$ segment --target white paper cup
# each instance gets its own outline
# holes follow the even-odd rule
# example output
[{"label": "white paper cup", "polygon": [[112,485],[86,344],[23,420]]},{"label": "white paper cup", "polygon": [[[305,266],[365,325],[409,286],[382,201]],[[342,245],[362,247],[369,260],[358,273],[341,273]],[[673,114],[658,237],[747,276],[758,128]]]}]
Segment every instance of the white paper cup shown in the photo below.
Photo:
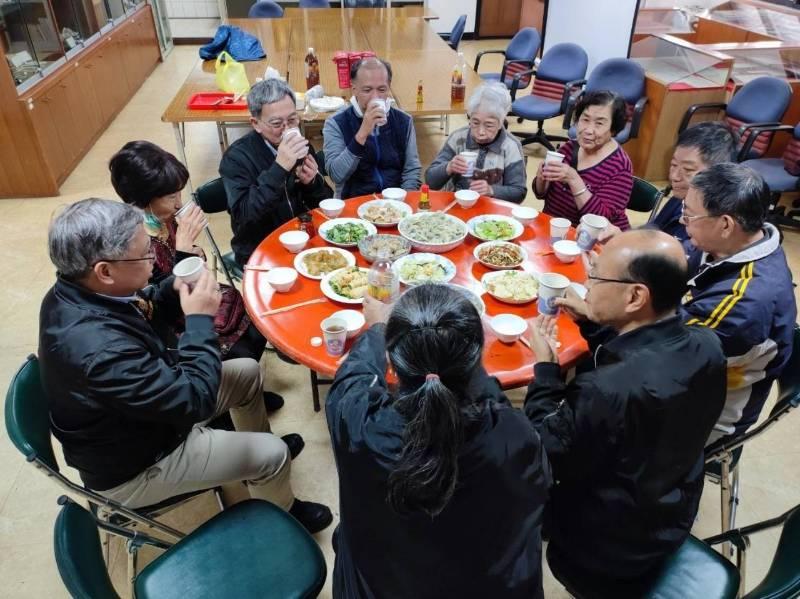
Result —
[{"label": "white paper cup", "polygon": [[[281,138],[282,141],[287,139],[296,135],[301,137],[302,135],[298,127],[291,127],[293,128],[288,128],[283,131]],[[306,148],[306,156],[308,153],[308,148]]]},{"label": "white paper cup", "polygon": [[556,163],[564,162],[565,155],[555,151],[547,151],[545,156],[544,163],[546,164],[555,162]]},{"label": "white paper cup", "polygon": [[347,323],[344,319],[335,317],[330,317],[323,320],[320,325],[322,329],[325,348],[328,354],[332,356],[340,356],[344,353],[344,349],[348,331]]},{"label": "white paper cup", "polygon": [[539,276],[538,305],[538,309],[539,313],[551,316],[555,316],[559,311],[558,307],[553,304],[555,298],[564,297],[566,290],[570,284],[570,280],[565,276],[558,273],[544,273]]},{"label": "white paper cup", "polygon": [[550,221],[550,233],[551,243],[565,238],[572,223],[568,219],[562,218],[552,218]]},{"label": "white paper cup", "polygon": [[463,176],[467,177],[471,177],[474,175],[474,171],[476,160],[477,162],[478,153],[474,151],[461,151],[460,155],[467,163],[468,170]]},{"label": "white paper cup", "polygon": [[194,256],[180,261],[173,268],[173,275],[181,280],[191,287],[200,277],[205,267],[204,261],[200,257]]},{"label": "white paper cup", "polygon": [[593,214],[586,214],[581,218],[581,222],[576,239],[577,243],[581,250],[586,251],[591,250],[601,232],[608,226],[609,222],[605,217]]}]

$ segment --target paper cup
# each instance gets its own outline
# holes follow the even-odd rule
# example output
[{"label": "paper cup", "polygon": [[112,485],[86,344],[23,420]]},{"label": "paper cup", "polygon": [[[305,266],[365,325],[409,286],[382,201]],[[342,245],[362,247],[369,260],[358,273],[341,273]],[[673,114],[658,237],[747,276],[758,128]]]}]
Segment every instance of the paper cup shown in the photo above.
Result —
[{"label": "paper cup", "polygon": [[[293,128],[288,128],[283,131],[281,138],[282,141],[287,139],[296,135],[301,137],[302,135],[298,127],[291,127]],[[308,153],[308,148],[306,148],[306,156]]]},{"label": "paper cup", "polygon": [[201,257],[193,256],[180,261],[173,268],[173,275],[181,280],[191,287],[199,278],[204,270],[205,264]]},{"label": "paper cup", "polygon": [[566,290],[570,285],[570,281],[566,276],[556,273],[544,273],[539,276],[538,303],[538,309],[539,313],[551,316],[555,316],[559,311],[558,307],[553,304],[555,298],[564,297]]},{"label": "paper cup", "polygon": [[559,163],[564,161],[565,156],[559,152],[553,151],[547,151],[545,156],[544,163],[546,164],[556,162],[554,163]]},{"label": "paper cup", "polygon": [[608,226],[609,222],[605,217],[592,214],[586,214],[581,219],[581,224],[578,231],[576,241],[581,250],[586,251],[591,250],[601,232]]},{"label": "paper cup", "polygon": [[565,238],[572,223],[568,219],[562,218],[552,218],[550,221],[550,233],[551,243],[552,243]]},{"label": "paper cup", "polygon": [[463,176],[467,177],[471,177],[474,175],[474,171],[476,160],[477,162],[478,153],[474,151],[461,151],[460,155],[467,163],[468,170]]},{"label": "paper cup", "polygon": [[321,322],[321,326],[323,333],[324,344],[328,354],[332,356],[341,356],[344,352],[345,343],[348,331],[347,327],[347,323],[344,319],[336,317],[330,317],[325,319]]}]

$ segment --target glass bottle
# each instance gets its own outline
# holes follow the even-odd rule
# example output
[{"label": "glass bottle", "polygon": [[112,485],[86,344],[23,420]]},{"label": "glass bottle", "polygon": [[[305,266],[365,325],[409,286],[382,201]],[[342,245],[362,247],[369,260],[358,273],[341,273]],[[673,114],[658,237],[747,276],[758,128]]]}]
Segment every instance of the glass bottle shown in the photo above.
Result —
[{"label": "glass bottle", "polygon": [[308,90],[320,83],[319,65],[319,61],[313,47],[309,47],[307,55],[305,57],[305,66],[306,86]]},{"label": "glass bottle", "polygon": [[397,273],[393,270],[388,251],[384,249],[379,253],[368,274],[368,291],[369,295],[376,299],[385,303],[391,303],[395,301],[399,294],[399,279]]},{"label": "glass bottle", "polygon": [[453,68],[451,80],[451,102],[463,102],[465,98],[465,86],[463,76],[466,65],[463,53],[459,51],[457,61]]},{"label": "glass bottle", "polygon": [[429,197],[429,187],[427,184],[423,184],[420,189],[420,196],[418,204],[418,211],[429,211],[431,208]]},{"label": "glass bottle", "polygon": [[304,231],[308,234],[309,238],[313,238],[316,234],[316,230],[314,225],[312,216],[310,212],[306,212],[298,216],[298,230]]}]

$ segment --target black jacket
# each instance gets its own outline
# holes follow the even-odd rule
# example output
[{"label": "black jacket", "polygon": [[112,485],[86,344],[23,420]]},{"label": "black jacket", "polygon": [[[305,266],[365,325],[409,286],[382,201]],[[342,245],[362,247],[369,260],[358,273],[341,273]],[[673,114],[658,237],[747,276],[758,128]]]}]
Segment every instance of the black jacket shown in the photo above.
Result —
[{"label": "black jacket", "polygon": [[[182,442],[193,425],[212,416],[215,409],[221,371],[220,355],[212,317],[196,315],[186,317],[186,331],[180,338],[177,351],[168,351],[152,326],[132,303],[121,302],[94,293],[60,278],[45,297],[41,306],[39,354],[42,382],[48,397],[53,432],[62,444],[67,463],[78,469],[85,485],[96,490],[106,490],[130,480],[173,450]],[[170,277],[158,287],[149,287],[141,293],[153,301],[153,321],[173,322],[181,310]]]},{"label": "black jacket", "polygon": [[550,481],[549,468],[538,436],[522,412],[511,407],[495,379],[488,377],[482,368],[475,373],[468,392],[482,399],[480,414],[467,424],[459,462],[459,478],[454,496],[435,519],[421,514],[399,517],[386,502],[387,480],[402,448],[405,420],[395,409],[384,376],[386,366],[383,326],[377,324],[362,335],[337,373],[326,402],[326,413],[339,475],[340,495],[340,522],[333,541],[336,554],[333,583],[334,597],[439,599],[443,597],[476,598],[494,597],[535,599],[542,597],[540,527]]},{"label": "black jacket", "polygon": [[725,361],[719,341],[712,331],[683,326],[677,315],[619,336],[586,322],[580,328],[594,354],[594,366],[565,385],[558,364],[540,363],[535,365],[535,380],[529,387],[524,409],[540,434],[556,480],[547,517],[551,542],[564,554],[584,568],[609,578],[632,579],[644,576],[685,540],[693,523],[703,487],[703,446],[724,405],[726,384]]},{"label": "black jacket", "polygon": [[[219,169],[227,195],[233,233],[231,244],[238,263],[244,265],[260,242],[275,229],[300,214],[318,206],[320,200],[332,197],[333,193],[320,174],[310,185],[302,185],[295,175],[284,170],[275,160],[275,156],[259,133],[254,130],[233,143],[224,154]],[[309,145],[310,152],[316,157],[313,149]]]}]

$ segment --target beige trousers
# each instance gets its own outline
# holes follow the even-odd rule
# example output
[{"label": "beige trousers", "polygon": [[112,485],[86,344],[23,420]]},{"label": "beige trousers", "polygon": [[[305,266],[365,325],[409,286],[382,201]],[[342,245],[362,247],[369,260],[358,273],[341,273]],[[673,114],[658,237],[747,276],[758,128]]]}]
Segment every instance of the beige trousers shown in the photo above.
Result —
[{"label": "beige trousers", "polygon": [[223,361],[220,388],[218,394],[216,416],[229,410],[236,432],[211,429],[199,424],[192,429],[184,442],[171,453],[132,479],[101,494],[128,507],[136,508],[155,504],[173,496],[214,487],[224,483],[245,481],[252,497],[269,501],[286,510],[290,508],[294,500],[290,482],[290,456],[287,445],[278,437],[270,433],[270,427],[262,397],[262,382],[259,364],[250,357]]}]

